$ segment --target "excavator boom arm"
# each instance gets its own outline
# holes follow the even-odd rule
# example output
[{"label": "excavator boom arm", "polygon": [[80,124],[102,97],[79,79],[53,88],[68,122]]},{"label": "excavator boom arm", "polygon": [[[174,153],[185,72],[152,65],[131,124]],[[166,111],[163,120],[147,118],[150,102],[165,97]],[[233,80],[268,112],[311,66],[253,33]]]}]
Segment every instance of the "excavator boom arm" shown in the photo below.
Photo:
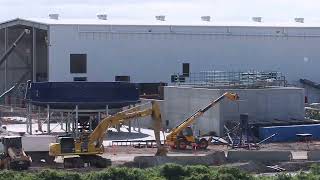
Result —
[{"label": "excavator boom arm", "polygon": [[176,127],[167,135],[167,139],[178,135],[180,132],[189,126],[194,123],[194,121],[204,114],[207,111],[211,108],[213,107],[222,100],[226,97],[231,100],[234,101],[239,99],[238,95],[233,93],[226,92],[215,100],[207,105],[207,106],[202,109],[199,110],[189,117]]},{"label": "excavator boom arm", "polygon": [[133,119],[134,118],[144,117],[148,116],[152,114],[152,108],[148,108],[144,110],[138,111],[133,111],[137,109],[136,107],[135,107],[128,110],[117,113],[115,115],[109,116],[103,119],[90,135],[89,138],[89,143],[98,142],[103,143],[101,142],[100,142],[103,138],[107,129],[115,125],[117,125],[121,123],[124,123]]}]

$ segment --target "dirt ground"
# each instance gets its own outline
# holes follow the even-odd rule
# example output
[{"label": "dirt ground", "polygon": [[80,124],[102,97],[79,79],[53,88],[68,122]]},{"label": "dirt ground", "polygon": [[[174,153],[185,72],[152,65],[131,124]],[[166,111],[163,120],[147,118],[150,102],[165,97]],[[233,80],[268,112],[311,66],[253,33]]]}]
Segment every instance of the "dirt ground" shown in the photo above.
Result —
[{"label": "dirt ground", "polygon": [[[308,143],[303,142],[285,143],[270,143],[261,145],[260,150],[268,151],[275,150],[291,151],[293,155],[293,161],[289,162],[281,162],[273,164],[267,164],[248,161],[250,162],[235,163],[229,164],[231,163],[223,164],[222,166],[232,167],[236,167],[248,172],[257,174],[262,173],[269,172],[274,173],[275,171],[267,167],[273,165],[278,165],[286,170],[286,172],[292,172],[302,170],[308,170],[311,164],[318,163],[320,162],[313,162],[307,161],[307,157],[306,154],[308,150],[320,150],[320,141],[316,141]],[[101,156],[112,160],[112,166],[122,166],[129,162],[133,161],[134,157],[139,156],[153,156],[156,152],[157,148],[136,148],[129,146],[116,146],[112,147],[105,147],[105,153]],[[183,151],[173,150],[169,150],[168,156],[204,156],[211,153],[215,151],[222,151],[226,152],[232,149],[225,145],[210,145],[207,150],[193,150],[191,149]],[[42,169],[46,169],[50,168],[55,169],[59,169],[67,171],[75,171],[82,172],[83,169],[63,169],[62,162],[51,166],[44,163],[45,164],[37,164],[32,166],[29,171],[38,171]],[[85,168],[85,172],[94,171],[98,171],[102,169],[100,169],[89,167]],[[239,150],[245,150],[243,149],[236,149]]]},{"label": "dirt ground", "polygon": [[[303,142],[281,143],[273,143],[261,144],[259,150],[270,151],[301,151],[320,150],[320,141],[314,141],[310,142]],[[153,154],[156,152],[156,148],[136,148],[129,146],[116,146],[112,147],[108,146],[107,148],[106,146],[106,154],[139,154],[143,155],[144,154]],[[171,154],[175,154],[175,155],[179,154],[183,155],[184,154],[207,154],[213,151],[225,151],[232,150],[232,148],[226,145],[210,145],[207,150],[196,150],[190,149],[182,151],[176,150],[169,150],[169,155]],[[240,149],[233,149],[236,150],[246,150],[244,149],[238,148]]]}]

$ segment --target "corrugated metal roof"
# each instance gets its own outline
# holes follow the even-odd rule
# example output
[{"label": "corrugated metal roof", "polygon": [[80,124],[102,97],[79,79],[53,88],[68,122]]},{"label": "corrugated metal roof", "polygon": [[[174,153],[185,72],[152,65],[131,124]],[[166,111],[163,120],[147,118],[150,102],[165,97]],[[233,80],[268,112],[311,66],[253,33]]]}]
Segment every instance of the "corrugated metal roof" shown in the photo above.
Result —
[{"label": "corrugated metal roof", "polygon": [[154,20],[150,19],[135,20],[123,19],[113,19],[111,18],[107,20],[93,19],[65,19],[61,18],[58,20],[46,18],[19,18],[11,20],[0,23],[0,25],[11,22],[17,20],[28,21],[34,23],[49,25],[138,25],[136,26],[143,25],[166,26],[211,26],[234,27],[320,27],[320,23],[316,22],[310,22],[300,23],[292,21],[293,22],[249,22],[251,21],[245,22],[231,22],[223,21],[225,22],[217,21],[201,21],[201,19],[197,20],[189,20],[191,21],[183,20],[171,20],[169,19],[165,21],[159,21],[155,19]]}]

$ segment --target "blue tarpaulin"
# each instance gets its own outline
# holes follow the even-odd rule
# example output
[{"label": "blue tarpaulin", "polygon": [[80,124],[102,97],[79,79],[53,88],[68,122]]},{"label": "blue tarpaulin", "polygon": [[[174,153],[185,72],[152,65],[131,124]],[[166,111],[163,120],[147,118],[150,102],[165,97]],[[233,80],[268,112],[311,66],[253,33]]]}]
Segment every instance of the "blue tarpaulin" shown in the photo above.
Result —
[{"label": "blue tarpaulin", "polygon": [[281,142],[298,141],[299,139],[296,134],[312,134],[312,139],[320,139],[320,124],[309,124],[307,125],[299,125],[281,126],[261,127],[259,129],[259,137],[261,140],[266,138],[272,135],[273,134],[277,134],[277,135],[270,139],[269,142]]},{"label": "blue tarpaulin", "polygon": [[110,107],[120,107],[128,105],[137,103],[139,100],[139,91],[136,84],[132,83],[120,82],[42,82],[40,83],[31,83],[27,91],[27,100],[34,105],[45,106],[49,104],[51,108],[64,108],[62,109],[74,108],[77,104],[80,109],[100,109],[106,108],[106,104]]}]

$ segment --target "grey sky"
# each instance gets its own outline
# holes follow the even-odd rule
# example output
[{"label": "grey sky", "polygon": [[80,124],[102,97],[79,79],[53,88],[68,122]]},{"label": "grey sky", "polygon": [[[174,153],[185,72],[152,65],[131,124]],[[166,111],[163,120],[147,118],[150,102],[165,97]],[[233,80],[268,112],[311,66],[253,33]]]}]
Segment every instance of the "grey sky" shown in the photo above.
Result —
[{"label": "grey sky", "polygon": [[95,18],[96,13],[107,13],[110,18],[146,19],[152,18],[156,15],[166,15],[168,18],[185,20],[198,18],[203,15],[208,15],[212,16],[213,20],[222,21],[248,21],[253,16],[262,16],[267,21],[284,21],[291,20],[295,17],[305,17],[306,21],[311,20],[320,22],[320,0],[28,0],[0,0],[0,21],[6,20],[18,17],[46,17],[50,13],[59,13],[62,18]]}]

